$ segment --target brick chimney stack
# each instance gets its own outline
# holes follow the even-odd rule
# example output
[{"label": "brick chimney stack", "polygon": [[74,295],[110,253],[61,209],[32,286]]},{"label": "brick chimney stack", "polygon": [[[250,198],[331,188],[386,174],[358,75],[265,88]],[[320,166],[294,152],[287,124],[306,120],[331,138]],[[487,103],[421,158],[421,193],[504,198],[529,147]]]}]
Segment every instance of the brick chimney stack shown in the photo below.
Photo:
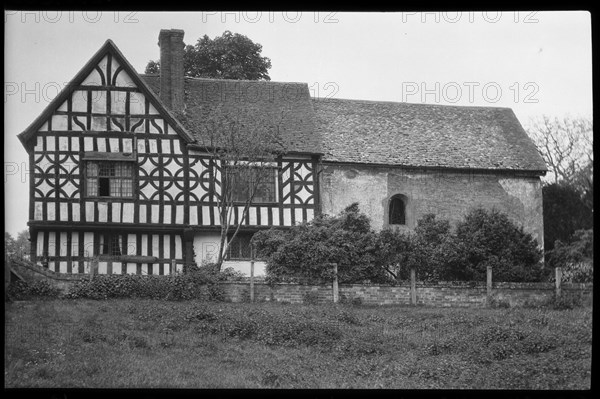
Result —
[{"label": "brick chimney stack", "polygon": [[184,68],[183,63],[184,45],[183,41],[184,31],[177,29],[172,29],[168,30],[164,29],[159,32],[160,62],[160,97],[164,104],[172,111],[182,111],[184,107]]}]

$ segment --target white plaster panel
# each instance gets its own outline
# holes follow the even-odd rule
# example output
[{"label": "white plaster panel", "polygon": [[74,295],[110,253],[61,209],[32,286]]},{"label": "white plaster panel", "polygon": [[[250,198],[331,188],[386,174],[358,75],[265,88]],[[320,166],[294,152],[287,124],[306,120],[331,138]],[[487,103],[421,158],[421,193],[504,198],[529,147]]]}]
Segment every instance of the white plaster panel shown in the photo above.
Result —
[{"label": "white plaster panel", "polygon": [[108,207],[107,203],[101,202],[97,202],[98,214],[98,222],[107,222],[108,220],[108,214],[107,216],[108,211]]},{"label": "white plaster panel", "polygon": [[163,223],[168,224],[172,223],[171,222],[171,213],[172,207],[170,206],[164,206],[163,209],[164,209],[163,214]]},{"label": "white plaster panel", "polygon": [[60,215],[60,219],[58,220],[65,221],[69,221],[68,214],[68,204],[66,203],[60,203],[59,206]]},{"label": "white plaster panel", "polygon": [[80,204],[78,203],[73,203],[72,206],[72,217],[73,221],[77,222],[80,221]]},{"label": "white plaster panel", "polygon": [[159,223],[159,205],[151,205],[151,223]]},{"label": "white plaster panel", "polygon": [[91,92],[92,113],[102,114],[106,114],[107,92],[103,90],[97,90]]},{"label": "white plaster panel", "polygon": [[68,117],[65,115],[53,115],[52,118],[52,130],[55,131],[66,131],[68,128]]},{"label": "white plaster panel", "polygon": [[[72,98],[72,111],[77,112],[87,112],[87,91],[81,90],[76,90],[73,94],[71,98]],[[93,72],[96,73],[97,75],[97,72]]]},{"label": "white plaster panel", "polygon": [[134,219],[134,204],[132,203],[124,203],[122,204],[123,208],[123,218],[122,222],[125,223],[133,223]]},{"label": "white plaster panel", "polygon": [[89,201],[85,203],[86,208],[86,212],[85,214],[87,223],[88,222],[94,222],[94,202]]},{"label": "white plaster panel", "polygon": [[47,204],[46,202],[47,210],[47,220],[52,221],[56,220],[56,210],[55,203],[53,202],[48,202]]},{"label": "white plaster panel", "polygon": [[118,222],[118,223],[122,222],[120,217],[121,207],[121,203],[115,202],[113,202],[112,205],[112,213],[111,218],[112,216],[112,222]]},{"label": "white plaster panel", "polygon": [[209,262],[214,261],[218,258],[220,238],[219,234],[205,233],[200,233],[195,235],[193,241],[195,256],[195,261],[199,266],[204,261]]}]

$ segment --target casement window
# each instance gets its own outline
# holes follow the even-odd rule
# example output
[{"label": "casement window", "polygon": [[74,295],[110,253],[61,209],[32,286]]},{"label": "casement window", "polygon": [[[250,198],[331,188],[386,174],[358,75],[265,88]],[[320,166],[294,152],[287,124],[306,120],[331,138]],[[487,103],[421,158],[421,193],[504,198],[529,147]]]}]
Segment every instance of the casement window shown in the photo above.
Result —
[{"label": "casement window", "polygon": [[389,205],[389,225],[406,225],[406,198],[402,195],[396,195],[391,198]]},{"label": "casement window", "polygon": [[232,201],[246,203],[253,193],[252,203],[277,203],[277,168],[273,167],[248,167],[246,168],[237,168],[228,171],[227,176],[230,180]]},{"label": "casement window", "polygon": [[236,236],[233,241],[230,242],[227,251],[226,260],[250,260],[252,257],[252,249],[250,241],[254,233],[243,233],[239,232]]},{"label": "casement window", "polygon": [[123,236],[118,234],[104,233],[105,234],[100,234],[99,238],[97,254],[100,255],[118,256],[125,255],[126,248],[124,247]]},{"label": "casement window", "polygon": [[86,197],[105,197],[128,198],[133,198],[134,194],[133,186],[135,163],[126,161],[106,161],[90,160],[85,163],[86,185]]}]

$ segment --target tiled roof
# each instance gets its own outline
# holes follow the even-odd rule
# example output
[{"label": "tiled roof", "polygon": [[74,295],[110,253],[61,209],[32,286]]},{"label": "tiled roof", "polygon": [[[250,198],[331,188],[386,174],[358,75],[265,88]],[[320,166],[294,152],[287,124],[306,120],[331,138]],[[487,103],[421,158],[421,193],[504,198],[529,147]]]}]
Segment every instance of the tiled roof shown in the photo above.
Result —
[{"label": "tiled roof", "polygon": [[322,137],[325,161],[398,165],[421,167],[434,167],[546,171],[546,167],[535,146],[529,138],[511,109],[494,107],[471,107],[334,99],[313,99],[319,132]]},{"label": "tiled roof", "polygon": [[[195,136],[199,143],[206,144],[197,126],[203,123],[207,115],[221,115],[226,114],[245,124],[255,126],[262,123],[266,126],[279,126],[280,136],[288,152],[313,153],[322,154],[322,141],[315,126],[315,115],[307,83],[287,83],[264,81],[227,80],[196,78],[185,78],[184,85],[185,113],[186,117],[181,123]],[[160,90],[159,75],[140,75],[157,95]]]},{"label": "tiled roof", "polygon": [[[307,84],[264,81],[248,81],[186,78],[184,88],[187,120],[181,122],[202,143],[203,139],[193,125],[201,122],[206,115],[218,107],[238,117],[253,119],[259,118],[272,124],[281,122],[281,133],[289,151],[309,153],[324,153],[323,161],[428,167],[545,171],[546,167],[535,146],[529,138],[511,109],[494,107],[472,107],[335,99],[311,99]],[[140,75],[155,93],[159,93],[159,75]]]}]

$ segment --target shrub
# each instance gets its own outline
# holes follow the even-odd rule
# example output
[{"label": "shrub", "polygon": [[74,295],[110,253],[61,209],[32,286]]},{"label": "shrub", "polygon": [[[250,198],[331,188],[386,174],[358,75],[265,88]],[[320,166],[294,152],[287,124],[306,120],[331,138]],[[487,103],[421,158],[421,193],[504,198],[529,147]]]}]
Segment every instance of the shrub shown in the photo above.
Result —
[{"label": "shrub", "polygon": [[564,282],[586,283],[593,282],[593,229],[587,230],[579,230],[574,233],[569,244],[565,244],[559,240],[556,241],[553,250],[547,252],[546,257],[547,264],[550,270],[556,267],[562,267],[562,278]]},{"label": "shrub", "polygon": [[54,287],[45,280],[28,282],[20,280],[12,281],[7,288],[7,294],[10,299],[15,300],[23,300],[35,298],[56,298],[60,296],[60,290]]},{"label": "shrub", "polygon": [[390,281],[389,274],[374,262],[376,249],[377,233],[371,230],[369,218],[359,211],[358,204],[354,203],[335,217],[321,215],[309,222],[295,226],[285,231],[273,229],[256,233],[252,239],[256,246],[258,255],[267,261],[266,273],[270,282],[285,281],[316,283],[331,281],[333,274],[332,263],[337,263],[339,283],[361,283],[367,281],[382,283]]},{"label": "shrub", "polygon": [[309,304],[313,305],[318,303],[318,293],[314,291],[308,291],[303,294],[303,303],[305,304]]},{"label": "shrub", "polygon": [[493,266],[495,281],[541,281],[544,270],[541,264],[541,251],[533,238],[511,222],[506,215],[496,211],[489,211],[482,209],[475,209],[459,222],[454,233],[448,220],[437,220],[434,214],[424,215],[418,222],[413,234],[406,234],[384,229],[380,234],[376,246],[379,255],[375,262],[383,268],[389,271],[398,279],[408,279],[410,270],[414,268],[417,273],[417,278],[422,281],[437,281],[441,280],[452,281],[481,281],[485,279],[487,266]]},{"label": "shrub", "polygon": [[507,215],[494,210],[475,209],[466,216],[464,220],[457,225],[456,234],[456,244],[461,253],[462,265],[460,269],[453,268],[452,273],[461,279],[481,281],[485,279],[487,266],[492,266],[495,281],[511,281],[515,282],[528,281],[541,281],[543,274],[543,268],[540,262],[542,254],[535,239],[529,234],[509,220]]},{"label": "shrub", "polygon": [[217,283],[236,275],[230,269],[223,272],[218,272],[213,269],[201,267],[184,274],[177,274],[165,276],[147,275],[97,275],[91,280],[81,281],[75,284],[65,296],[70,299],[84,298],[95,299],[122,298],[159,299],[176,300],[205,299],[219,301],[223,300],[224,296],[223,290]]},{"label": "shrub", "polygon": [[331,280],[333,276],[332,263],[337,263],[339,283],[392,283],[409,278],[410,270],[414,268],[420,281],[444,280],[485,281],[487,267],[492,266],[495,281],[541,281],[547,273],[541,262],[542,252],[534,238],[511,221],[507,215],[495,210],[475,209],[459,222],[454,233],[448,220],[437,220],[434,214],[428,214],[419,220],[413,233],[409,234],[387,229],[377,233],[371,230],[368,217],[360,212],[356,203],[348,207],[336,217],[320,216],[308,223],[302,224],[285,231],[273,229],[255,234],[253,238],[259,255],[267,261],[267,279],[268,283],[281,282],[320,283]]},{"label": "shrub", "polygon": [[559,297],[555,297],[550,301],[549,305],[555,310],[571,310],[577,307],[582,307],[582,298],[577,296],[563,295]]},{"label": "shrub", "polygon": [[353,297],[350,303],[355,306],[359,306],[362,305],[363,301],[361,297]]},{"label": "shrub", "polygon": [[452,233],[450,223],[446,220],[436,220],[435,214],[427,214],[417,222],[414,235],[411,238],[411,252],[408,257],[407,262],[410,267],[415,269],[419,280],[429,281],[448,280],[455,280],[460,279],[460,273],[464,268],[461,250],[461,244]]},{"label": "shrub", "polygon": [[553,249],[556,241],[568,242],[575,231],[582,229],[589,229],[593,228],[593,209],[588,206],[582,199],[580,194],[575,187],[565,184],[551,184],[542,187],[543,199],[543,215],[545,242],[545,250],[549,251]]}]

